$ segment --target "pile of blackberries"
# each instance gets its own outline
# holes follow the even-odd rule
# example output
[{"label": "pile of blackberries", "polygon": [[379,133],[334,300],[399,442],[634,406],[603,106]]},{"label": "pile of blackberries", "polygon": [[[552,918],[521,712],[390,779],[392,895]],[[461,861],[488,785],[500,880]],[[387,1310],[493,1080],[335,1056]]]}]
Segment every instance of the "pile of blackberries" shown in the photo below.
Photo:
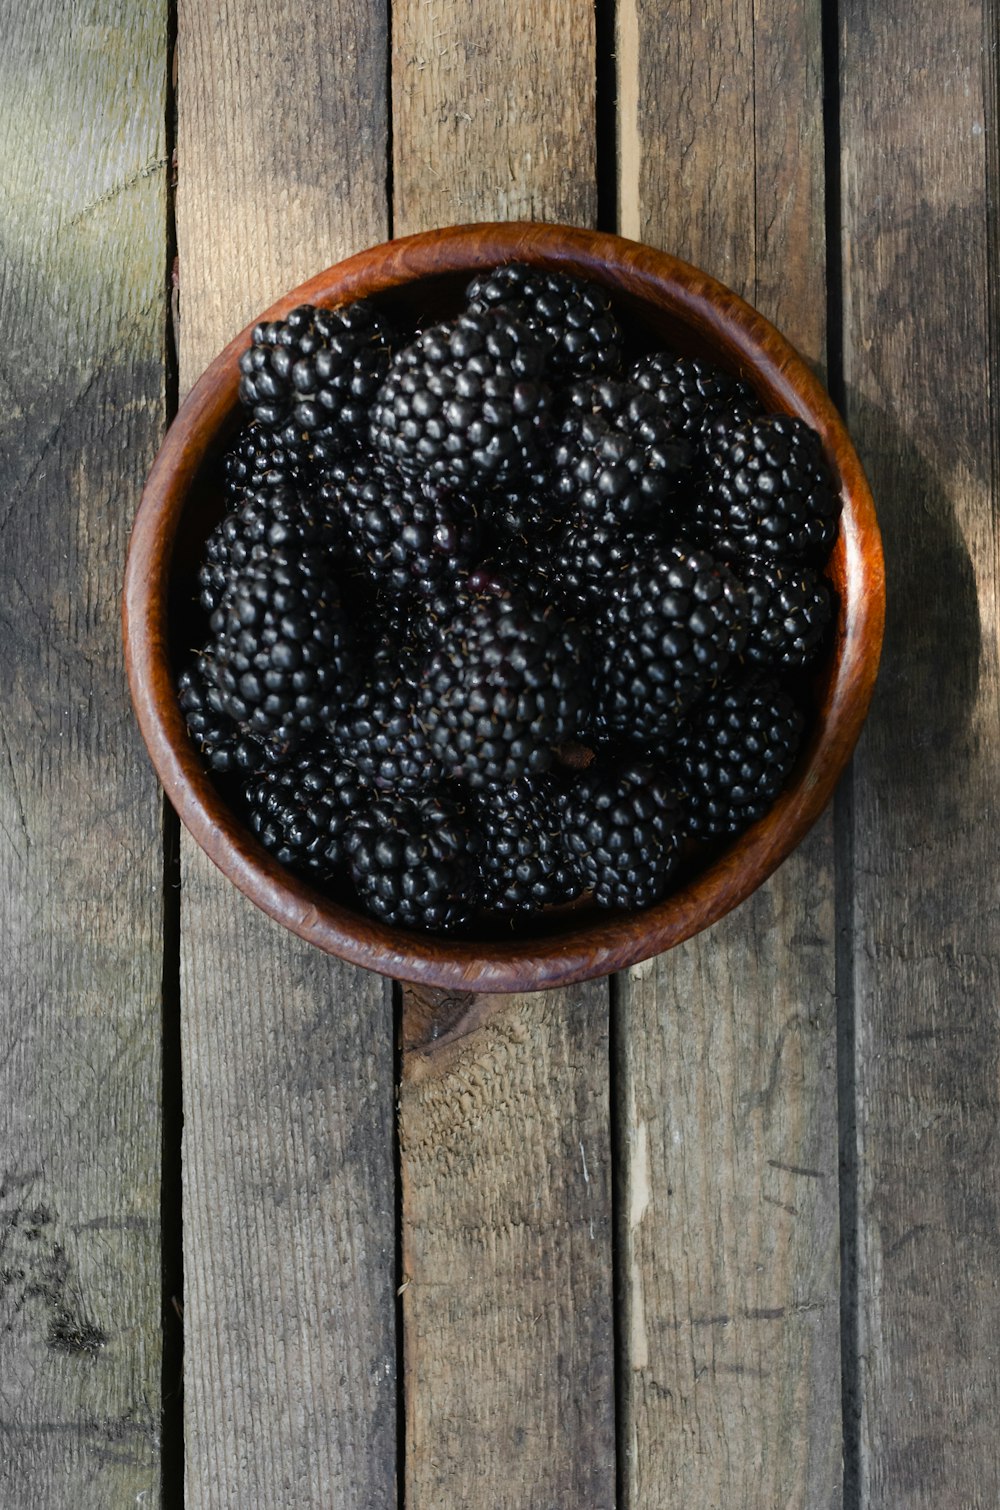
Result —
[{"label": "pile of blackberries", "polygon": [[657,902],[683,866],[764,815],[789,777],[803,730],[801,671],[823,651],[834,608],[825,568],[841,506],[816,433],[788,414],[765,414],[748,384],[692,356],[650,349],[643,331],[625,331],[604,289],[561,273],[513,263],[474,278],[453,318],[400,332],[373,299],[330,310],[303,306],[281,321],[258,325],[240,365],[246,418],[214,481],[226,512],[205,543],[197,593],[201,648],[179,676],[179,697],[192,739],[266,849],[320,888],[398,927],[465,932],[589,897],[597,906],[631,910]]}]

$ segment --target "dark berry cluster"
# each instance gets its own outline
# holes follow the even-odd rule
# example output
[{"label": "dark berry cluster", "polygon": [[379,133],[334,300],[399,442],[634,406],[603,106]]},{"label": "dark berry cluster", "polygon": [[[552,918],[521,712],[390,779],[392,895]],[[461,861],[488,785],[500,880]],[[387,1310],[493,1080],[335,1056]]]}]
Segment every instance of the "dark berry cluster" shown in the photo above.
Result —
[{"label": "dark berry cluster", "polygon": [[630,909],[654,904],[708,846],[762,818],[789,778],[805,723],[806,667],[823,651],[835,607],[825,571],[840,504],[818,437],[796,417],[764,413],[747,382],[689,354],[650,348],[649,333],[627,322],[603,288],[563,272],[514,263],[477,275],[451,318],[400,332],[376,299],[329,310],[302,305],[280,321],[259,324],[240,364],[246,418],[215,478],[220,507],[199,561],[193,613],[203,626],[177,692],[192,740],[252,831],[278,862],[391,926],[439,931],[529,926],[534,914],[587,899],[599,907]]}]

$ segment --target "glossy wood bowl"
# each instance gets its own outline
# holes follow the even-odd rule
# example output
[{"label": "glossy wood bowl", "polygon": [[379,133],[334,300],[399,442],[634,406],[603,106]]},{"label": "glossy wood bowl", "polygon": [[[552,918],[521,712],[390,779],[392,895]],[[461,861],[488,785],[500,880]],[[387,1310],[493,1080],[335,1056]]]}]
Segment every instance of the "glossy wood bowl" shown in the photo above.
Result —
[{"label": "glossy wood bowl", "polygon": [[134,526],[125,579],[124,610],[127,671],[138,720],[158,774],[183,823],[217,866],[265,912],[319,948],[392,977],[451,989],[495,992],[539,989],[600,976],[647,959],[711,925],[750,895],[794,849],[826,805],[855,745],[873,690],[883,630],[884,582],[881,543],[869,488],[844,426],[820,383],[785,339],[740,298],[704,273],[665,254],[611,235],[540,224],[486,224],[432,231],[367,250],[326,271],[281,298],[263,317],[277,320],[301,303],[331,305],[379,294],[404,325],[456,310],[472,272],[516,259],[592,279],[608,288],[625,326],[660,344],[701,356],[750,380],[765,408],[799,416],[819,433],[843,500],[843,516],[828,571],[840,603],[830,651],[811,679],[812,715],[790,784],[766,816],[733,842],[719,846],[658,905],[623,916],[585,906],[544,915],[520,932],[505,923],[479,937],[456,939],[394,930],[326,897],[272,859],[226,802],[188,736],[174,688],[178,665],[194,649],[185,621],[202,544],[222,508],[206,479],[243,417],[238,406],[239,356],[250,344],[250,328],[238,335],[204,373],[180,409],[152,469]]}]

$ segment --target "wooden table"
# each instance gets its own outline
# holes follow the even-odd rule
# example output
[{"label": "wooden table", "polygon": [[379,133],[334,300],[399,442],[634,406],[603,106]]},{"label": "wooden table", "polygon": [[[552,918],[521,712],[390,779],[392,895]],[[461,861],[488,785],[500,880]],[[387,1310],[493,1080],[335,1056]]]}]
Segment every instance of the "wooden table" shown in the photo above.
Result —
[{"label": "wooden table", "polygon": [[[0,1003],[0,1504],[7,1510],[115,1510],[128,1506],[447,1510],[785,1510],[995,1510],[1000,1503],[998,855],[997,473],[1000,444],[997,0],[677,0],[395,0],[158,0],[9,0],[0,10],[0,531]],[[850,777],[808,842],[754,898],[706,935],[613,981],[501,1002],[408,993],[302,946],[245,903],[188,842],[165,807],[132,722],[122,666],[117,602],[126,542],[142,481],[178,399],[224,341],[283,290],[355,249],[436,223],[538,218],[614,228],[695,261],[749,297],[825,372],[869,469],[885,534],[891,609],[880,689]]]}]

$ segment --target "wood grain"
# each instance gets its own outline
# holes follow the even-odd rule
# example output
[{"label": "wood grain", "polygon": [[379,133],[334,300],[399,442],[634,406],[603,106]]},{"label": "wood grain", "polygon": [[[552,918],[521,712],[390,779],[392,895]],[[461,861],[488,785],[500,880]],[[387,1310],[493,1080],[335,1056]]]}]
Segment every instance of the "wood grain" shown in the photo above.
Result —
[{"label": "wood grain", "polygon": [[404,0],[393,6],[392,71],[393,135],[393,208],[395,233],[405,234],[435,226],[487,220],[544,220],[589,226],[596,215],[595,48],[593,11],[571,0],[519,0],[506,6],[492,0],[472,5],[450,0]]},{"label": "wood grain", "polygon": [[[815,1508],[839,1503],[841,1478],[836,1055],[832,822],[828,816],[770,882],[713,930],[620,978],[616,1027],[622,1199],[619,1235],[624,1301],[621,1390],[625,1504],[633,1510],[676,1505]],[[823,357],[825,313],[820,26],[819,3],[689,5],[670,8],[626,0],[619,12],[619,203],[623,230],[700,264],[757,304],[814,361]]]},{"label": "wood grain", "polygon": [[996,11],[992,5],[870,4],[849,0],[842,7],[843,243],[846,269],[845,366],[850,420],[867,457],[884,522],[891,601],[885,662],[873,716],[855,762],[853,841],[855,879],[853,925],[859,1186],[858,1319],[860,1454],[859,1505],[980,1510],[1000,1503],[1000,1454],[997,1449],[1000,1231],[996,1174],[1000,1095],[997,826],[1000,707],[997,655],[997,221]]},{"label": "wood grain", "polygon": [[[184,1038],[187,1503],[191,1506],[264,1506],[380,1510],[395,1503],[393,1043],[390,999],[380,979],[331,961],[262,918],[186,840],[182,856],[182,983]],[[361,0],[333,7],[182,0],[178,18],[179,80],[178,204],[182,389],[247,320],[303,277],[386,234],[385,12]]]},{"label": "wood grain", "polygon": [[[482,1026],[495,1002],[404,993],[404,1069],[400,1093],[406,1382],[406,1504],[414,1510],[480,1505],[521,1510],[528,1504],[603,1510],[615,1502],[607,992],[604,984],[510,999]],[[595,214],[593,15],[589,8],[547,0],[542,5],[404,1],[393,10],[394,228],[398,234],[464,221],[525,217],[588,224]],[[434,1047],[451,1015],[467,1025],[458,1045]]]},{"label": "wood grain", "polygon": [[607,986],[600,982],[563,991],[493,1000],[485,996],[461,998],[407,987],[401,1108],[406,1342],[407,1506],[432,1507],[489,1505],[497,1510],[521,1510],[527,1505],[608,1510],[614,1505],[614,1459],[610,1161],[608,1155]]},{"label": "wood grain", "polygon": [[159,1501],[161,1368],[160,1109],[163,874],[161,798],[133,722],[122,670],[119,625],[120,572],[132,512],[164,424],[166,7],[93,0],[54,15],[18,2],[0,12],[0,204],[4,349],[0,364],[0,952],[0,1438],[0,1501],[11,1510],[89,1510]]}]

